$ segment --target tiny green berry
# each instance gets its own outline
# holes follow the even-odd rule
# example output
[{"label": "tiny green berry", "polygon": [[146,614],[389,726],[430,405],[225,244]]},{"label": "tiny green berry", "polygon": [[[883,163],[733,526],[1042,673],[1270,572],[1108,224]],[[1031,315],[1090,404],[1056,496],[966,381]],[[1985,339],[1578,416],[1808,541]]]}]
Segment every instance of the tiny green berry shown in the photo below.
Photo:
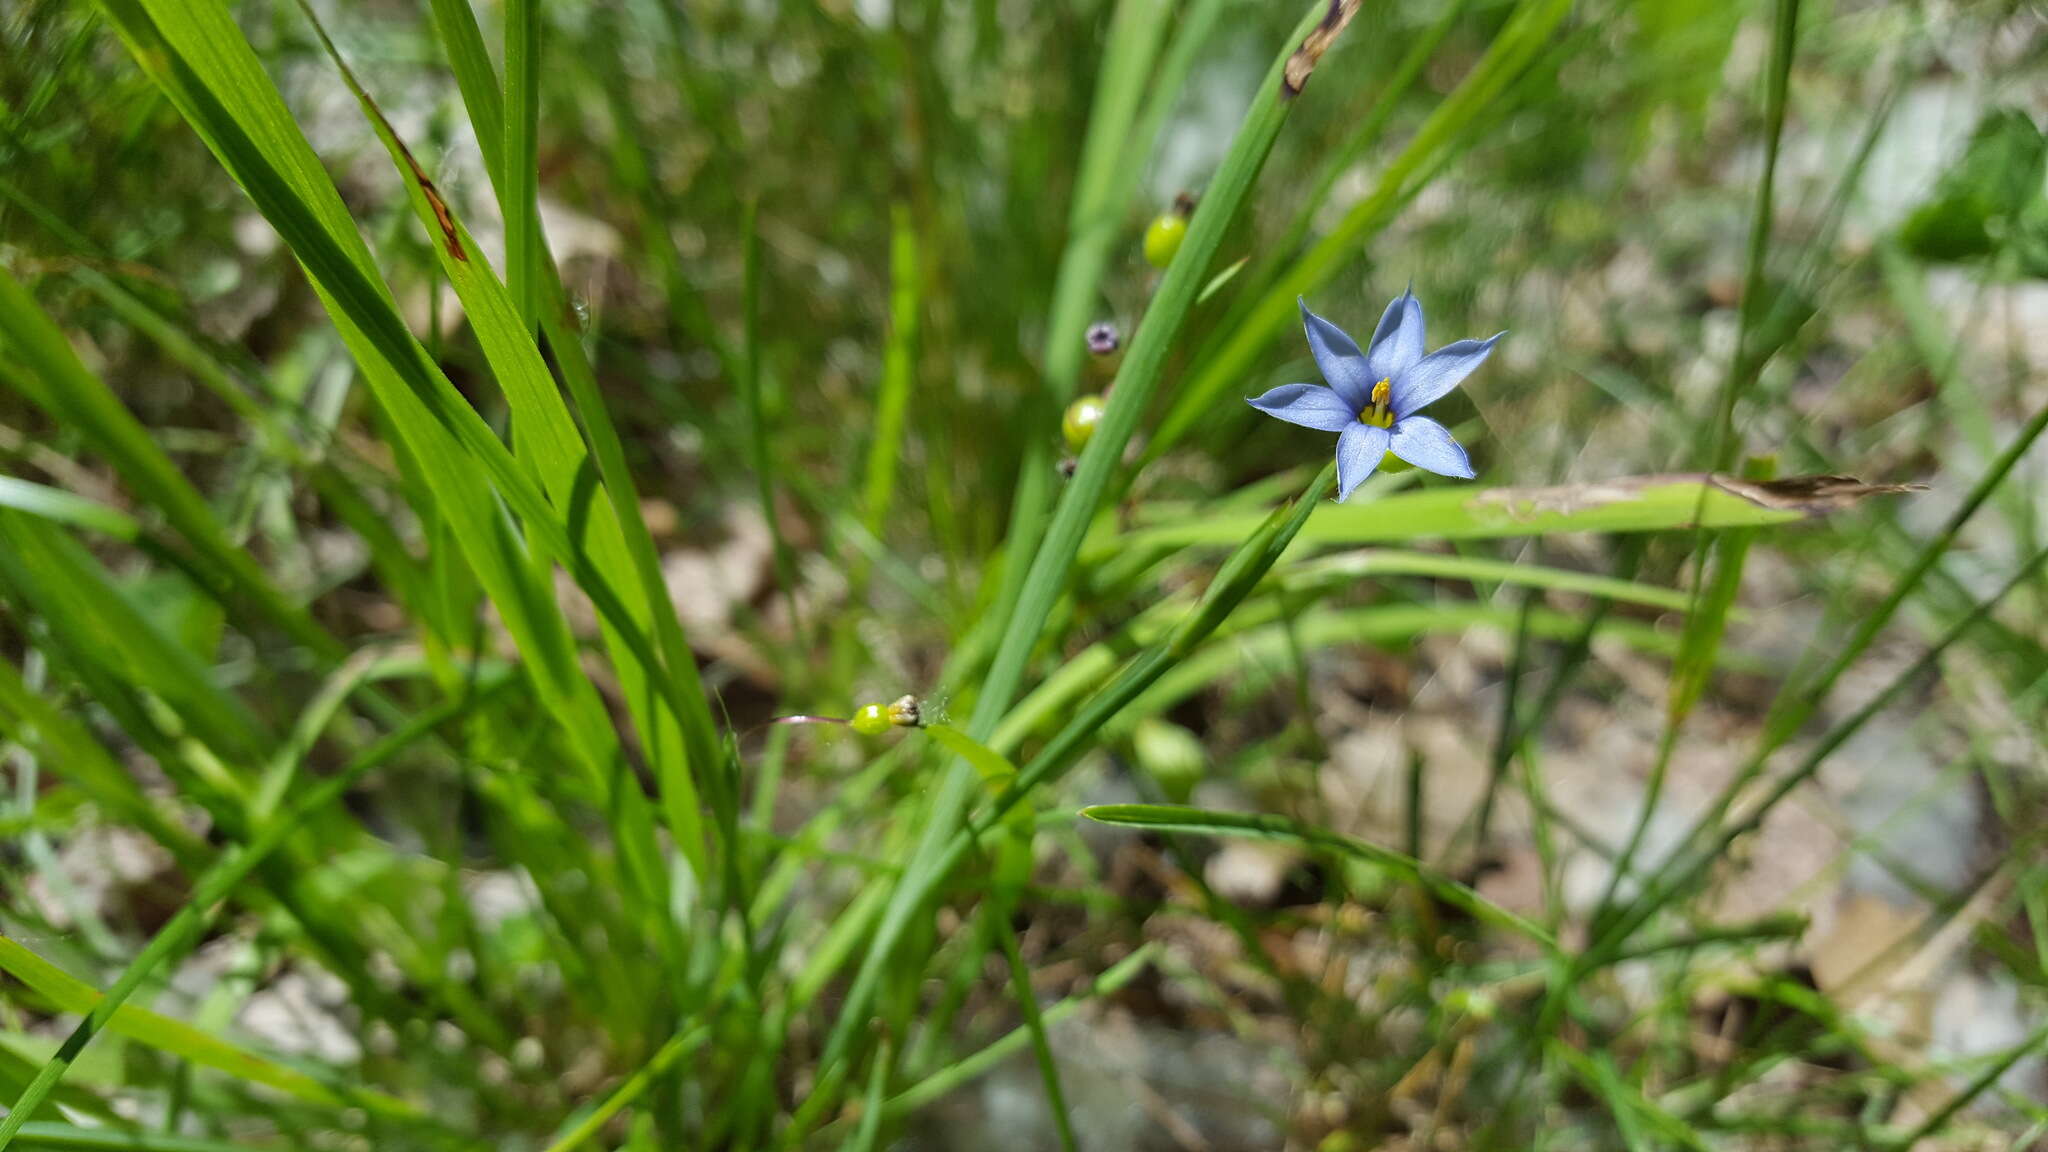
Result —
[{"label": "tiny green berry", "polygon": [[888,707],[879,703],[872,703],[861,706],[848,722],[857,733],[868,736],[877,736],[887,732],[893,726]]},{"label": "tiny green berry", "polygon": [[1062,433],[1071,450],[1078,452],[1086,445],[1102,418],[1105,406],[1104,397],[1091,393],[1081,397],[1072,402],[1065,412],[1062,422]]},{"label": "tiny green berry", "polygon": [[1143,251],[1146,261],[1156,268],[1164,268],[1169,265],[1181,247],[1188,229],[1187,217],[1177,212],[1169,211],[1158,216],[1147,227],[1143,240]]}]

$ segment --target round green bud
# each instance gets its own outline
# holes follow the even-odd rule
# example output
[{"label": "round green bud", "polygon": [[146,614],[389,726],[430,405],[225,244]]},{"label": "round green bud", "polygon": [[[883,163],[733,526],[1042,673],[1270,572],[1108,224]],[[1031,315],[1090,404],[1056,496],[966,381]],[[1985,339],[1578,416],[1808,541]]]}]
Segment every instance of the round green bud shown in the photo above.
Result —
[{"label": "round green bud", "polygon": [[1103,396],[1092,394],[1083,396],[1073,401],[1065,411],[1062,422],[1062,431],[1069,448],[1078,453],[1088,442],[1104,414],[1105,402]]},{"label": "round green bud", "polygon": [[1148,226],[1143,239],[1143,253],[1147,262],[1157,268],[1164,268],[1169,265],[1181,247],[1188,230],[1188,221],[1185,216],[1172,211],[1158,215]]},{"label": "round green bud", "polygon": [[1208,769],[1208,757],[1198,738],[1185,727],[1154,717],[1148,717],[1137,724],[1132,737],[1132,747],[1137,764],[1153,778],[1170,801],[1185,804]]},{"label": "round green bud", "polygon": [[1483,989],[1459,987],[1451,990],[1445,995],[1442,1002],[1445,1008],[1455,1014],[1468,1014],[1478,1021],[1485,1022],[1492,1020],[1498,1012],[1498,1004],[1493,995]]},{"label": "round green bud", "polygon": [[887,706],[877,703],[860,706],[849,721],[850,726],[858,733],[868,736],[878,736],[890,730],[893,726]]}]

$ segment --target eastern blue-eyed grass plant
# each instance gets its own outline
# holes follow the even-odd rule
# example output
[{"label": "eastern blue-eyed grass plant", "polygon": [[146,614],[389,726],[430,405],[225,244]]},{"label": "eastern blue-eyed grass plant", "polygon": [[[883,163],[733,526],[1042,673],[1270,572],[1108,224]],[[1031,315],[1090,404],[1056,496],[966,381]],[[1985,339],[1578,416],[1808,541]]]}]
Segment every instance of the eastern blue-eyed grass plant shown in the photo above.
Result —
[{"label": "eastern blue-eyed grass plant", "polygon": [[[1924,895],[1931,917],[1887,953],[1943,943],[2037,999],[2048,981],[2043,782],[2010,768],[2048,701],[2037,493],[2021,480],[2048,413],[1963,367],[1986,310],[1959,329],[1935,306],[1923,228],[1852,247],[1839,239],[1887,117],[1955,30],[1755,3],[1318,3],[1284,14],[1223,1],[775,7],[432,1],[419,12],[190,0],[34,1],[0,13],[0,719],[10,788],[0,814],[0,1148],[864,1148],[987,1139],[945,1117],[1012,1066],[1039,1084],[1043,1127],[1000,1132],[1017,1146],[1102,1147],[1108,1136],[1090,1030],[1112,1013],[1164,1030],[1230,1032],[1290,1086],[1285,1098],[1225,1103],[1289,1147],[1894,1147],[2041,1134],[2048,1117],[2013,1079],[2048,1041],[2038,1025],[1975,1055],[1920,1051],[1797,969],[1814,932],[1791,912],[1729,921],[1713,905],[1745,845],[1880,717],[1959,716],[1998,848],[1963,892],[1932,888],[1874,832],[1842,849]],[[1484,744],[1479,802],[1457,812],[1419,750],[1399,767],[1400,827],[1376,839],[1319,782],[1347,730],[1399,723],[1389,666],[1431,669],[1463,637],[1488,692],[1455,712]],[[1735,327],[1706,400],[1677,386],[1706,324],[1620,351],[1543,293],[1634,245],[1667,277],[1702,276],[1701,229],[1658,230],[1693,200],[1742,225],[1738,276],[1711,291]],[[1642,667],[1665,672],[1645,802],[1618,819],[1558,802],[1560,711],[1595,701],[1619,725]],[[1769,555],[1836,619],[1789,669],[1750,644],[1752,567]],[[1868,109],[1841,167],[1791,201],[1779,164],[1801,97]],[[1746,742],[1733,775],[1659,845],[1651,823],[1706,710]],[[1204,867],[1216,836],[1277,841],[1305,898],[1243,904]],[[2039,148],[2006,116],[1948,179],[2039,192]],[[2033,234],[1968,218],[1978,296],[2028,269]],[[248,1018],[298,980],[329,1043],[294,1051]],[[1850,470],[1954,493],[1932,527],[1902,500],[1816,475]],[[152,861],[142,882],[80,884],[95,842]],[[1757,94],[1721,84],[1742,26],[1768,34]],[[1480,889],[1503,844],[1534,874],[1520,906]],[[1446,326],[1517,334],[1425,351],[1419,293]],[[1760,172],[1700,163],[1702,138],[1758,149]],[[1234,397],[1339,437],[1337,454],[1235,406]],[[1608,877],[1593,902],[1567,900],[1567,871],[1592,859]],[[1816,407],[1811,372],[1856,355]],[[1872,308],[1901,336],[1859,346]],[[1191,806],[1222,787],[1252,812]],[[1402,282],[1370,342],[1349,340]],[[1887,666],[1845,707],[1831,690]]]},{"label": "eastern blue-eyed grass plant", "polygon": [[1345,500],[1389,457],[1446,477],[1471,480],[1475,474],[1464,449],[1445,427],[1419,412],[1447,394],[1486,359],[1500,335],[1482,341],[1461,340],[1424,355],[1425,318],[1411,289],[1390,303],[1369,344],[1363,349],[1347,334],[1300,303],[1305,333],[1317,367],[1327,384],[1285,384],[1247,401],[1255,408],[1285,422],[1340,435],[1336,450],[1340,500]]}]

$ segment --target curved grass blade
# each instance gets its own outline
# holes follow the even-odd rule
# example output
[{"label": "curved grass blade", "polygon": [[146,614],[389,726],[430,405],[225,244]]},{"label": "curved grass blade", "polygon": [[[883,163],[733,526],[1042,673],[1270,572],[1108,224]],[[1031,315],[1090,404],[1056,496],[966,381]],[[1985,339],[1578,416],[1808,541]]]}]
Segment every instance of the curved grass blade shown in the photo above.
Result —
[{"label": "curved grass blade", "polygon": [[542,25],[539,0],[507,0],[504,18],[504,134],[503,165],[507,179],[496,182],[506,233],[506,281],[510,297],[525,330],[533,333],[540,304],[536,273],[547,257],[543,254],[538,203],[537,139]]},{"label": "curved grass blade", "polygon": [[[1442,487],[1320,509],[1300,535],[1307,545],[1396,543],[1424,539],[1462,540],[1508,538],[1575,532],[1629,533],[1663,531],[1703,525],[1714,528],[1760,527],[1787,524],[1831,513],[1867,496],[1912,491],[1909,485],[1869,485],[1844,477],[1797,477],[1771,482],[1740,481],[1730,477],[1685,474],[1630,477],[1590,484],[1528,489]],[[1217,546],[1238,540],[1258,522],[1253,515],[1227,515],[1143,528],[1112,538],[1099,530],[1083,555],[1097,561],[1112,552],[1141,547]]]},{"label": "curved grass blade", "polygon": [[879,396],[876,400],[874,430],[865,464],[861,519],[870,536],[882,538],[893,501],[898,460],[914,377],[922,282],[918,262],[917,235],[907,206],[898,202],[891,211],[890,304],[889,323]]},{"label": "curved grass blade", "polygon": [[124,512],[98,501],[59,489],[9,476],[0,475],[0,507],[26,514],[57,524],[84,529],[130,543],[138,542],[142,535],[141,526]]}]

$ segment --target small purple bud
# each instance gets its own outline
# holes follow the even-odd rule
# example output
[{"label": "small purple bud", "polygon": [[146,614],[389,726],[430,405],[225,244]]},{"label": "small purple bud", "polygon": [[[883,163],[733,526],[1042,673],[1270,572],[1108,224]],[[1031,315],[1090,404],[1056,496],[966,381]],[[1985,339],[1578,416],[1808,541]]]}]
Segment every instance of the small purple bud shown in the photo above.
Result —
[{"label": "small purple bud", "polygon": [[1086,330],[1085,337],[1088,350],[1094,355],[1099,357],[1111,355],[1120,347],[1120,334],[1114,323],[1107,321],[1101,321],[1092,325]]}]

